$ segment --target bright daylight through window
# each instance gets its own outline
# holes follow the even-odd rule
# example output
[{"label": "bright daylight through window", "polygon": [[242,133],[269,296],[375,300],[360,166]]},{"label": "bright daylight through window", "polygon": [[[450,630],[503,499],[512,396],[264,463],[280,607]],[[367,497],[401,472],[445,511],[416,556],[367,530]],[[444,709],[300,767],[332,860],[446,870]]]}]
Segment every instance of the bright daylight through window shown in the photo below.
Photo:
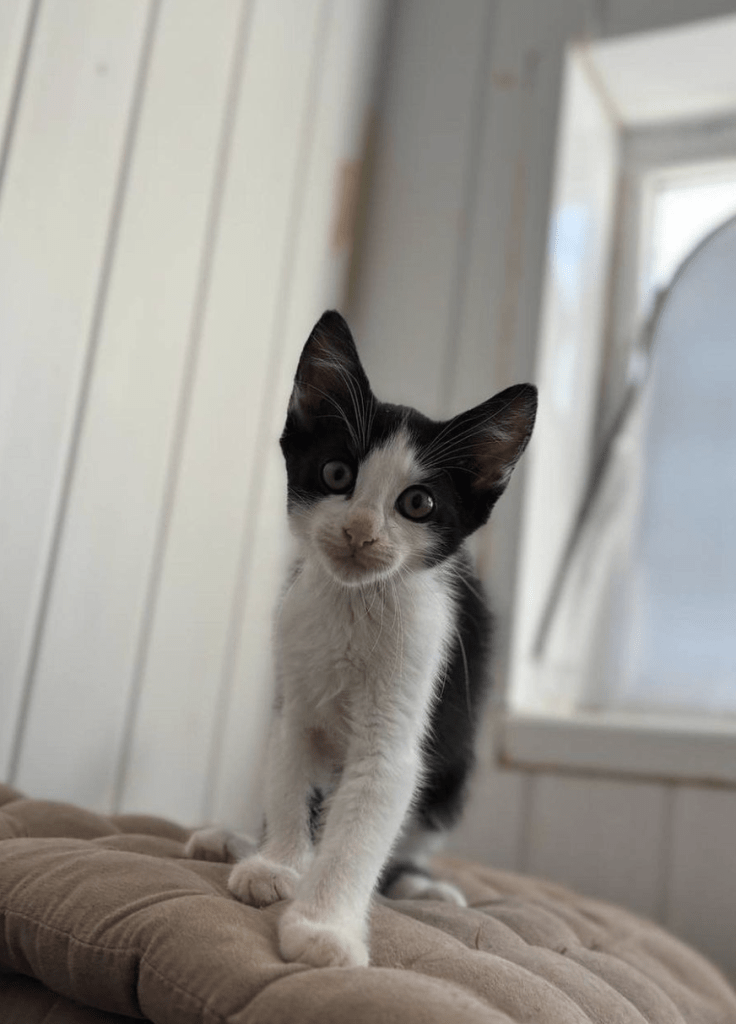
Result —
[{"label": "bright daylight through window", "polygon": [[[527,478],[505,750],[508,758],[668,775],[669,771],[736,780],[736,531],[732,526],[736,499],[736,66],[736,18],[729,17],[661,32],[575,47],[569,54],[562,103],[546,277],[538,351],[540,418]],[[618,737],[606,748],[605,735],[614,727]],[[621,745],[621,729],[635,745]]]},{"label": "bright daylight through window", "polygon": [[646,289],[672,288],[653,336],[652,371],[646,387],[639,489],[639,505],[625,589],[623,625],[619,646],[624,655],[608,686],[609,706],[663,711],[680,710],[736,714],[736,532],[733,528],[733,511],[736,506],[736,275],[736,221],[727,222],[736,215],[736,165],[732,164],[719,173],[692,171],[654,192],[648,257],[641,281]]}]

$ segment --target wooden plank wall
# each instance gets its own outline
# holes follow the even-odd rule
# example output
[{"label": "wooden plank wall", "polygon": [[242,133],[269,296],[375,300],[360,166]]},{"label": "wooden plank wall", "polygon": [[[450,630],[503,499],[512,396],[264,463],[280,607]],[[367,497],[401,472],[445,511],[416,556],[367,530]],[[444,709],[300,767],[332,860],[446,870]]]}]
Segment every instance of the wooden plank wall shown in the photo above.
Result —
[{"label": "wooden plank wall", "polygon": [[[469,0],[458,6],[439,0],[402,0],[393,27],[375,175],[368,214],[368,231],[352,316],[368,370],[379,394],[416,404],[429,413],[454,413],[517,381],[533,379],[553,173],[564,47],[568,39],[639,30],[695,17],[726,13],[733,5],[715,0],[640,5],[628,0],[558,0],[542,5],[533,0]],[[454,850],[501,867],[537,873],[625,905],[661,921],[698,946],[736,978],[736,791],[498,768],[493,757],[492,719],[469,807],[453,843]],[[498,672],[503,678],[513,594],[516,536],[523,476],[512,483],[477,550],[500,618]]]},{"label": "wooden plank wall", "polygon": [[73,800],[95,809],[139,809],[194,822],[208,818],[255,823],[258,813],[255,789],[268,692],[270,619],[285,556],[282,467],[277,442],[299,349],[318,314],[341,296],[349,251],[334,235],[344,171],[362,156],[384,16],[383,0],[220,0],[216,5],[194,0],[9,0],[0,7],[0,776],[37,796]]}]

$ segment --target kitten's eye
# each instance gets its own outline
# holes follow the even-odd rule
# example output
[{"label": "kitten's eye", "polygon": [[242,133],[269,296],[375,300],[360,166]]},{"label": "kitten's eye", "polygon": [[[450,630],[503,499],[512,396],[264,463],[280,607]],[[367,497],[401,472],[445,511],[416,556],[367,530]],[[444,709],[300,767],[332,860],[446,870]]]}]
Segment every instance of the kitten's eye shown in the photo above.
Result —
[{"label": "kitten's eye", "polygon": [[322,468],[321,475],[324,483],[331,492],[336,493],[343,493],[349,490],[352,485],[354,480],[354,476],[352,468],[347,464],[341,461],[334,460],[326,463]]},{"label": "kitten's eye", "polygon": [[423,487],[413,486],[402,492],[397,501],[397,508],[404,517],[415,520],[424,520],[434,511],[435,503],[430,492]]}]

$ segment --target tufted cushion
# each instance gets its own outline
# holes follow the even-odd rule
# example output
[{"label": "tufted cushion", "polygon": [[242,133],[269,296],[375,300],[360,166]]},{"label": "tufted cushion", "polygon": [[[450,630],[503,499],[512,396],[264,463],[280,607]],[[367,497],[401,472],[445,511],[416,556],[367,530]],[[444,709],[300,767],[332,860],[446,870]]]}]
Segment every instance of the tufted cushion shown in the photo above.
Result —
[{"label": "tufted cushion", "polygon": [[438,860],[438,871],[463,889],[472,904],[467,910],[431,901],[378,901],[372,916],[372,967],[317,970],[280,961],[275,940],[280,904],[261,911],[240,905],[226,892],[227,864],[189,861],[183,858],[184,829],[153,817],[102,817],[68,805],[30,800],[0,785],[0,1020],[5,1024],[117,1024],[134,1017],[162,1024],[290,1024],[298,1021],[325,1024],[430,1024],[498,1024],[518,1021],[527,1024],[736,1024],[736,996],[718,972],[704,959],[659,928],[613,906],[578,896],[556,885],[450,859]]}]

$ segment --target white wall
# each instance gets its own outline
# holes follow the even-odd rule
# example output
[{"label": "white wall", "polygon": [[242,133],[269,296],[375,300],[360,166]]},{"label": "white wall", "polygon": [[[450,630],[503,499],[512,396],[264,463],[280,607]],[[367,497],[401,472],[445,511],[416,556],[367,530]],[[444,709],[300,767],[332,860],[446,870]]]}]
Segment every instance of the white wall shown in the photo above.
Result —
[{"label": "white wall", "polygon": [[[635,31],[733,10],[732,2],[606,0],[556,0],[542,5],[534,0],[468,0],[451,6],[442,0],[403,0],[397,5],[361,280],[354,306],[356,332],[378,394],[414,402],[428,412],[455,412],[514,382],[536,378],[535,357],[541,309],[565,46],[569,40]],[[454,850],[503,867],[538,873],[623,904],[662,921],[701,948],[736,977],[736,892],[733,851],[736,847],[736,791],[671,784],[663,780],[628,780],[497,767],[489,734],[466,817],[454,840]],[[517,473],[478,549],[499,616],[498,676],[503,680],[509,636],[523,472]]]},{"label": "white wall", "polygon": [[342,184],[361,157],[383,15],[381,0],[217,0],[65,0],[55,3],[8,0],[0,6],[0,427],[0,775],[36,796],[74,800],[91,807],[148,810],[194,822],[209,817],[246,821],[257,814],[256,786],[268,690],[270,617],[284,558],[283,479],[277,441],[298,353],[315,318],[342,293],[350,242],[334,237]]}]

